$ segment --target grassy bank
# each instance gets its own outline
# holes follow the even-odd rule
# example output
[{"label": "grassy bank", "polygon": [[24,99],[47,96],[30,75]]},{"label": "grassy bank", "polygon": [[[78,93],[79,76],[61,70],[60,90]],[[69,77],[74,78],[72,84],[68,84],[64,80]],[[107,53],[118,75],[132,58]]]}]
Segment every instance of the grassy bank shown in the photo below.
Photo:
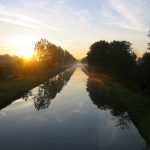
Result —
[{"label": "grassy bank", "polygon": [[0,109],[4,108],[16,99],[20,97],[31,89],[38,85],[46,80],[55,76],[61,72],[68,68],[68,66],[63,66],[65,67],[60,67],[56,69],[52,69],[49,73],[45,73],[41,72],[29,75],[23,78],[19,78],[8,80],[1,80],[0,83]]},{"label": "grassy bank", "polygon": [[107,88],[117,95],[120,100],[124,103],[124,105],[127,109],[130,116],[135,124],[138,128],[140,132],[149,144],[150,144],[150,98],[142,95],[137,91],[128,87],[125,86],[116,80],[116,79],[106,75],[99,72],[93,71],[93,70],[89,72],[94,72],[94,76],[95,76],[101,80]]}]

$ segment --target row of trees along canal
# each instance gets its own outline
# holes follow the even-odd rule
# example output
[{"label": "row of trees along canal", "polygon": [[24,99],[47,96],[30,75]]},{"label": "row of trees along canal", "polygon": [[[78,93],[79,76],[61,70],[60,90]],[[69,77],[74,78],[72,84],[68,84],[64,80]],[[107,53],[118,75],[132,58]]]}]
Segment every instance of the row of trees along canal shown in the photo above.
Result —
[{"label": "row of trees along canal", "polygon": [[1,80],[6,79],[10,79],[14,78],[23,77],[30,75],[33,73],[35,74],[41,72],[39,73],[43,72],[47,73],[50,71],[59,69],[59,70],[64,68],[67,67],[76,61],[76,59],[67,51],[62,49],[62,48],[51,43],[47,40],[46,39],[42,39],[36,43],[35,46],[34,50],[35,54],[33,56],[30,60],[26,60],[23,58],[18,57],[16,56],[4,55],[0,55],[0,78]]},{"label": "row of trees along canal", "polygon": [[[92,66],[92,67],[95,66],[99,71],[107,73],[119,78],[124,81],[128,81],[125,83],[133,83],[131,84],[137,87],[141,90],[149,94],[150,94],[150,52],[145,52],[142,57],[138,58],[132,47],[132,43],[125,41],[115,41],[108,43],[110,42],[104,41],[98,41],[91,45],[89,52],[87,54],[87,58],[88,64]],[[148,49],[150,50],[150,42],[148,45]],[[149,33],[148,37],[149,35],[150,37],[150,31]],[[85,60],[84,58],[83,61]]]}]

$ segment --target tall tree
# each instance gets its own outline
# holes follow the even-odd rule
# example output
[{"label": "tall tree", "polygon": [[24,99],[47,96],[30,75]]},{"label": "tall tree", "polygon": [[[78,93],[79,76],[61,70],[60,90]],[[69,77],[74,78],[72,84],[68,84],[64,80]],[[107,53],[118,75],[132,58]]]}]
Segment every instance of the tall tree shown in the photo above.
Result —
[{"label": "tall tree", "polygon": [[57,46],[51,43],[47,40],[46,39],[42,39],[35,44],[35,48],[34,49],[39,62],[40,62],[46,66],[46,70],[47,69],[52,66],[56,66],[63,65],[67,64],[68,65],[72,63],[76,60],[69,52],[65,51],[59,46]]},{"label": "tall tree", "polygon": [[89,64],[95,65],[98,66],[104,70],[108,72],[114,73],[119,76],[122,77],[129,77],[130,75],[130,74],[134,68],[136,63],[136,56],[132,49],[132,45],[130,42],[124,41],[115,41],[108,43],[110,42],[104,41],[100,41],[91,45],[90,50],[87,55],[87,59]]}]

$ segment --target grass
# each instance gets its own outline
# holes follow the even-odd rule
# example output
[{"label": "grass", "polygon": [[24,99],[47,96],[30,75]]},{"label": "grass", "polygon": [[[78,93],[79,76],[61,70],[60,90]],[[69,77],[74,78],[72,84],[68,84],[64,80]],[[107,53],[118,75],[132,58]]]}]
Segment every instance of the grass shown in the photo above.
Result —
[{"label": "grass", "polygon": [[105,86],[115,94],[117,95],[119,99],[123,102],[124,105],[127,109],[130,116],[134,123],[137,127],[138,128],[140,133],[142,134],[146,141],[150,144],[150,98],[146,96],[141,95],[138,91],[125,86],[126,85],[124,85],[116,80],[112,77],[106,75],[99,72],[96,72],[95,75],[102,80]]},{"label": "grass", "polygon": [[48,74],[44,73],[41,72],[37,74],[33,74],[29,76],[24,77],[24,78],[9,80],[4,80],[0,81],[0,109],[1,109],[5,107],[15,100],[15,99],[19,98],[31,89],[38,85],[46,80],[55,76],[59,73],[66,69],[66,67],[61,67],[63,68],[58,68],[52,71]]}]

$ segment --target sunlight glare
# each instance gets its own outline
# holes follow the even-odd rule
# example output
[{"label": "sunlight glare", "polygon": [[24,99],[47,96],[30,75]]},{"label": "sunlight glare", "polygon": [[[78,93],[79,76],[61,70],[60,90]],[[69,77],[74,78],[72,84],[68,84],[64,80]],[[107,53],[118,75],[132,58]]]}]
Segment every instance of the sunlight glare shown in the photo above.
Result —
[{"label": "sunlight glare", "polygon": [[29,59],[33,56],[34,52],[34,46],[37,41],[37,38],[30,36],[15,36],[14,39],[15,46],[17,50],[16,53],[17,55],[26,58],[24,59]]}]

